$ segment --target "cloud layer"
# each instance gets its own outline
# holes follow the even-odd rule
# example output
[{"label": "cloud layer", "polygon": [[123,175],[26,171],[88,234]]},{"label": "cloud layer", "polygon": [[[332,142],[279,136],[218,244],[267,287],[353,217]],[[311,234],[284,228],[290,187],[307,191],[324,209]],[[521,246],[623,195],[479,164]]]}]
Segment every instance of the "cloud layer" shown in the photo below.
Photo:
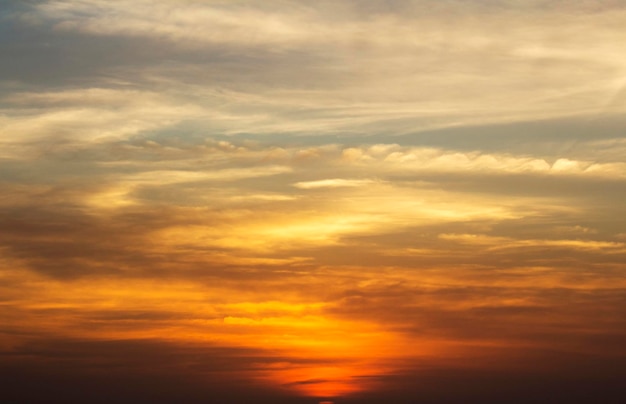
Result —
[{"label": "cloud layer", "polygon": [[[607,402],[616,397],[624,370],[626,238],[623,205],[626,195],[625,82],[626,64],[620,43],[626,11],[619,2],[490,1],[278,2],[53,0],[7,3],[0,20],[0,128],[0,372],[15,381],[3,398],[43,402],[51,395],[79,401],[99,394],[104,401],[153,402],[360,402],[497,402],[586,399]],[[18,386],[26,381],[40,385],[40,392],[25,392]]]}]

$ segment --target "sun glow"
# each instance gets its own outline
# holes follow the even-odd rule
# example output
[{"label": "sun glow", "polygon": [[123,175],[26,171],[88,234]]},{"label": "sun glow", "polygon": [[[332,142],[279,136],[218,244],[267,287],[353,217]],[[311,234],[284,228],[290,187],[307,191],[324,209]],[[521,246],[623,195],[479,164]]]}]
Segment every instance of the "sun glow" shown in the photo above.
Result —
[{"label": "sun glow", "polygon": [[[275,300],[253,301],[237,301],[242,295],[234,295],[226,289],[213,289],[187,283],[173,283],[166,286],[144,281],[126,282],[122,285],[104,278],[97,289],[79,280],[71,284],[31,276],[23,280],[23,286],[42,290],[37,300],[23,307],[32,313],[45,312],[64,313],[37,322],[41,330],[60,328],[72,331],[74,337],[119,339],[128,340],[162,339],[165,334],[169,341],[177,341],[182,344],[212,344],[217,343],[239,349],[260,349],[293,359],[287,362],[279,360],[257,365],[251,372],[251,378],[303,396],[318,397],[338,397],[369,390],[373,387],[370,376],[389,373],[395,370],[394,360],[423,356],[437,351],[437,347],[425,341],[418,350],[417,344],[401,335],[383,329],[375,323],[338,318],[327,315],[328,304],[323,302],[292,302]],[[84,317],[97,312],[117,313],[123,306],[124,312],[116,322],[91,320],[91,327],[81,327]],[[156,318],[149,322],[142,321],[142,317],[151,318],[151,313],[166,309],[175,316],[183,312],[185,316],[174,321],[169,315],[165,321]],[[141,322],[143,327],[128,327]],[[31,321],[27,317],[22,322]]]},{"label": "sun glow", "polygon": [[339,397],[366,390],[370,387],[363,380],[359,380],[359,376],[368,371],[376,371],[380,372],[380,369],[369,369],[361,367],[344,367],[340,366],[330,366],[310,367],[302,369],[286,369],[278,371],[272,376],[281,381],[283,385],[298,392],[303,395],[311,397]]}]

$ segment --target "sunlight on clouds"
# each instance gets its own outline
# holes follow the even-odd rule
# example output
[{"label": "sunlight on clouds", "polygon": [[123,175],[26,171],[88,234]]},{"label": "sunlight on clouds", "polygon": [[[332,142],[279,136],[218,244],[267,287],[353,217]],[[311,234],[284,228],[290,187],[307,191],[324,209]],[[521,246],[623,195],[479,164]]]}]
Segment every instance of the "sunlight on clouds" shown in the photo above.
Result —
[{"label": "sunlight on clouds", "polygon": [[[467,221],[481,219],[501,219],[518,217],[523,213],[515,207],[520,204],[516,200],[492,202],[487,198],[467,197],[462,201],[452,192],[430,190],[408,189],[382,184],[376,186],[364,187],[361,191],[344,194],[316,196],[319,205],[314,208],[307,206],[305,198],[289,202],[290,212],[286,213],[271,212],[261,215],[242,211],[235,220],[223,225],[213,223],[205,226],[198,224],[171,227],[156,232],[153,239],[175,248],[228,248],[264,252],[279,250],[285,251],[306,246],[326,246],[342,244],[342,239],[348,236],[382,233],[404,227],[452,221]],[[307,189],[318,190],[319,186],[315,187]]]},{"label": "sunlight on clouds", "polygon": [[288,167],[280,166],[268,166],[264,167],[244,168],[238,168],[208,171],[176,171],[172,170],[166,171],[148,171],[130,175],[120,177],[130,183],[142,184],[165,185],[186,182],[191,182],[207,180],[234,181],[242,179],[269,176],[289,172],[292,170]]},{"label": "sunlight on clouds", "polygon": [[308,181],[300,182],[293,184],[296,188],[306,189],[323,188],[330,187],[328,188],[343,187],[354,187],[365,186],[370,184],[374,181],[368,180],[358,180],[342,179],[338,178],[336,179],[329,179],[312,181]]},{"label": "sunlight on clouds", "polygon": [[196,225],[180,227],[173,227],[162,231],[155,235],[155,240],[160,240],[165,246],[203,248],[215,247],[266,252],[277,250],[287,250],[305,246],[319,246],[338,244],[340,236],[352,233],[365,231],[369,226],[370,218],[364,215],[338,216],[333,216],[325,214],[307,219],[293,219],[281,217],[269,217],[267,222],[252,218],[249,224],[244,220],[236,226],[231,225],[222,227]]},{"label": "sunlight on clouds", "polygon": [[476,234],[440,234],[438,237],[444,240],[457,241],[465,244],[480,245],[484,245],[490,250],[497,250],[514,248],[535,247],[562,247],[577,250],[599,250],[606,253],[626,253],[626,244],[618,242],[589,240],[530,240],[516,239],[505,237],[498,237]]},{"label": "sunlight on clouds", "polygon": [[[93,0],[76,3],[49,1],[36,5],[37,13],[63,32],[138,38],[155,41],[162,46],[217,53],[213,72],[223,79],[218,87],[212,79],[202,88],[188,86],[196,105],[188,105],[179,115],[200,120],[227,133],[292,133],[364,132],[409,133],[430,128],[543,119],[561,116],[594,116],[610,103],[613,114],[623,110],[625,106],[611,102],[626,71],[626,62],[618,45],[620,38],[612,27],[624,22],[624,10],[616,9],[587,16],[582,12],[563,15],[556,9],[500,10],[492,15],[483,13],[480,5],[461,4],[437,6],[416,3],[401,12],[373,14],[364,19],[356,4],[337,5],[328,19],[328,6],[281,3],[283,7],[269,7],[259,3],[188,2],[184,3],[136,1],[129,7],[124,1],[110,2]],[[220,47],[238,48],[241,60],[252,59],[261,66],[251,65],[256,74],[236,76],[222,65]],[[169,88],[186,83],[183,77],[190,73],[201,81],[206,79],[205,68],[196,73],[193,66],[185,66],[173,79],[171,70],[150,66],[150,78]],[[276,58],[282,58],[284,85],[275,86]],[[458,8],[455,24],[447,23],[452,6]],[[488,77],[483,73],[488,66],[499,66]],[[310,56],[303,62],[298,59],[303,52]],[[143,80],[147,74],[145,70],[138,74]],[[482,24],[474,23],[478,13]]]},{"label": "sunlight on clouds", "polygon": [[58,402],[87,401],[96,396],[108,402],[163,397],[163,402],[404,402],[500,402],[512,397],[528,403],[554,396],[554,402],[569,402],[567,394],[606,401],[599,392],[623,384],[626,276],[625,187],[626,58],[622,48],[626,8],[614,1],[363,1],[45,0],[8,3],[1,15],[0,114],[0,379],[18,380],[12,402],[26,393],[59,393]]},{"label": "sunlight on clouds", "polygon": [[409,148],[396,145],[375,145],[367,148],[348,148],[343,150],[343,160],[351,164],[358,164],[364,167],[376,164],[376,170],[389,170],[405,172],[409,170],[420,172],[465,172],[511,174],[569,175],[584,176],[597,176],[622,178],[626,176],[626,163],[621,162],[609,163],[598,163],[590,161],[579,161],[566,158],[559,158],[552,164],[548,163],[545,159],[528,156],[520,156],[474,152],[451,152],[444,150],[432,148]]},{"label": "sunlight on clouds", "polygon": [[[105,209],[124,207],[141,203],[131,195],[141,187],[154,186],[162,186],[185,183],[209,181],[235,181],[248,178],[254,178],[279,174],[291,171],[290,167],[278,166],[247,168],[238,168],[208,171],[191,171],[173,170],[145,171],[135,174],[119,175],[116,179],[117,184],[86,197],[86,203],[92,206]],[[279,196],[265,195],[253,195],[248,199],[273,200],[289,200],[292,198],[283,198]]]},{"label": "sunlight on clouds", "polygon": [[17,144],[45,140],[51,137],[80,144],[94,141],[99,142],[124,139],[142,132],[170,125],[201,114],[203,109],[186,101],[182,104],[176,100],[155,92],[118,89],[87,88],[85,89],[45,93],[20,93],[3,97],[2,102],[12,107],[9,113],[0,115],[0,124],[15,137],[10,141]]},{"label": "sunlight on clouds", "polygon": [[[280,15],[275,16],[265,12],[249,10],[239,7],[233,10],[225,7],[219,7],[219,3],[214,3],[213,7],[190,1],[183,9],[177,4],[162,3],[158,4],[142,0],[135,2],[135,7],[127,7],[122,3],[99,2],[103,14],[93,15],[88,19],[81,19],[81,13],[90,13],[95,2],[69,6],[65,3],[53,2],[41,5],[39,9],[61,21],[54,27],[59,30],[77,30],[95,34],[106,35],[125,34],[151,37],[156,35],[174,41],[192,42],[189,46],[193,46],[193,42],[249,43],[269,43],[278,44],[308,37],[307,32],[302,29],[302,21],[298,21],[298,16],[292,14],[290,19]],[[247,28],[254,24],[255,28],[253,33]],[[206,26],[213,26],[212,30],[206,30]],[[121,21],[120,16],[126,17]]]},{"label": "sunlight on clouds", "polygon": [[[74,336],[125,339],[164,338],[184,342],[226,343],[230,346],[247,347],[260,347],[283,352],[293,358],[307,358],[310,362],[273,365],[252,370],[255,378],[281,384],[305,393],[332,395],[365,388],[355,378],[360,375],[391,370],[395,366],[388,362],[390,358],[424,355],[427,346],[429,355],[433,355],[435,344],[426,343],[418,347],[406,338],[383,329],[372,323],[335,319],[322,315],[325,303],[319,302],[306,303],[282,301],[242,301],[243,295],[234,290],[216,287],[204,287],[190,282],[171,282],[166,285],[150,280],[129,280],[121,284],[114,280],[101,279],[96,289],[91,281],[59,282],[33,277],[26,278],[22,275],[17,279],[23,290],[45,288],[37,298],[22,302],[21,310],[25,317],[13,319],[12,327],[21,327],[37,318],[36,329],[40,332],[53,329],[64,330]],[[308,380],[315,380],[314,386],[309,384]]]}]

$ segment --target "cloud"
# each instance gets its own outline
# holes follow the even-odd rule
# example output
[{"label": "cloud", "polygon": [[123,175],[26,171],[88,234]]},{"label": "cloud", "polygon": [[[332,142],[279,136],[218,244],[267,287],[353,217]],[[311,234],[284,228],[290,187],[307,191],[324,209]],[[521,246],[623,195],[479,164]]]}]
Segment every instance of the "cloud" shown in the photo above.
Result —
[{"label": "cloud", "polygon": [[[377,11],[351,2],[341,5],[282,2],[280,8],[245,2],[226,4],[219,2],[135,2],[131,3],[94,1],[73,2],[52,1],[36,4],[30,12],[55,27],[50,35],[92,41],[94,47],[106,47],[107,41],[125,40],[143,52],[124,52],[110,62],[103,60],[96,78],[105,87],[119,81],[167,91],[182,86],[195,98],[185,109],[203,109],[202,125],[229,133],[295,133],[406,134],[436,128],[578,116],[597,116],[622,88],[625,62],[614,44],[620,42],[615,27],[623,23],[623,9],[606,5],[590,15],[571,6],[561,9],[537,5],[522,7],[513,3],[484,12],[485,5],[464,2],[439,5],[428,2],[409,2]],[[77,58],[84,58],[90,45],[79,42]],[[611,114],[620,114],[620,103],[611,103]],[[179,110],[179,116],[189,120],[189,114]]]},{"label": "cloud", "polygon": [[[231,181],[268,176],[289,172],[291,168],[284,166],[271,166],[251,169],[238,168],[219,170],[215,170],[208,172],[174,170],[144,171],[134,174],[117,176],[114,182],[106,188],[87,196],[85,201],[87,205],[103,209],[127,206],[140,203],[131,196],[145,187],[165,187],[177,184],[196,183],[210,181]],[[252,195],[250,199],[273,200],[289,200],[289,197],[256,195]]]},{"label": "cloud", "polygon": [[[9,3],[0,17],[0,133],[0,370],[11,386],[38,385],[37,391],[12,388],[9,399],[60,397],[69,402],[101,396],[103,401],[276,402],[381,402],[504,401],[578,397],[572,391],[589,394],[599,386],[615,392],[622,381],[625,236],[623,210],[626,177],[623,88],[626,63],[620,44],[626,13],[617,2],[473,1],[304,2],[53,0]],[[539,385],[552,386],[541,395]]]},{"label": "cloud", "polygon": [[[3,101],[10,106],[9,113],[0,115],[0,122],[10,136],[3,136],[0,142],[10,148],[0,156],[6,158],[18,158],[32,150],[41,148],[41,142],[50,148],[55,147],[65,148],[97,142],[125,139],[149,130],[166,127],[199,114],[202,110],[192,105],[180,105],[154,92],[93,88],[46,93],[19,93],[8,96]],[[21,152],[15,153],[16,148]]]},{"label": "cloud", "polygon": [[490,250],[495,250],[517,248],[549,247],[578,249],[583,250],[600,250],[609,253],[622,253],[626,252],[626,245],[622,243],[610,241],[584,240],[517,240],[505,237],[496,237],[474,234],[442,234],[438,236],[442,239],[460,242],[466,244],[486,246]]},{"label": "cloud", "polygon": [[365,186],[373,182],[370,180],[360,180],[338,179],[326,179],[324,180],[309,181],[299,182],[293,184],[294,187],[304,189],[309,189],[324,188],[328,187],[332,188],[339,187],[356,187]]},{"label": "cloud", "polygon": [[529,156],[521,156],[475,152],[456,152],[433,148],[410,148],[397,145],[374,145],[364,148],[348,148],[343,150],[343,159],[352,163],[360,163],[365,165],[377,164],[377,169],[409,172],[413,170],[425,172],[441,172],[445,173],[456,172],[469,172],[491,174],[571,175],[576,176],[594,176],[623,178],[626,171],[626,165],[621,162],[604,163],[588,161],[572,160],[565,158],[557,158],[551,165],[546,159]]}]

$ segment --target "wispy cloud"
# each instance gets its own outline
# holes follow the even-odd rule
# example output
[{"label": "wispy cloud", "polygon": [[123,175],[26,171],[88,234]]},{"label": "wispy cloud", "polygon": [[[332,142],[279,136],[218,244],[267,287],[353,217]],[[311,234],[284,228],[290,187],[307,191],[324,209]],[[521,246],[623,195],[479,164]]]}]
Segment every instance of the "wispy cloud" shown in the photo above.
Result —
[{"label": "wispy cloud", "polygon": [[372,180],[365,180],[345,179],[338,178],[334,179],[328,179],[311,181],[298,182],[292,185],[296,187],[296,188],[307,189],[323,188],[348,187],[356,187],[365,186],[372,183]]}]

